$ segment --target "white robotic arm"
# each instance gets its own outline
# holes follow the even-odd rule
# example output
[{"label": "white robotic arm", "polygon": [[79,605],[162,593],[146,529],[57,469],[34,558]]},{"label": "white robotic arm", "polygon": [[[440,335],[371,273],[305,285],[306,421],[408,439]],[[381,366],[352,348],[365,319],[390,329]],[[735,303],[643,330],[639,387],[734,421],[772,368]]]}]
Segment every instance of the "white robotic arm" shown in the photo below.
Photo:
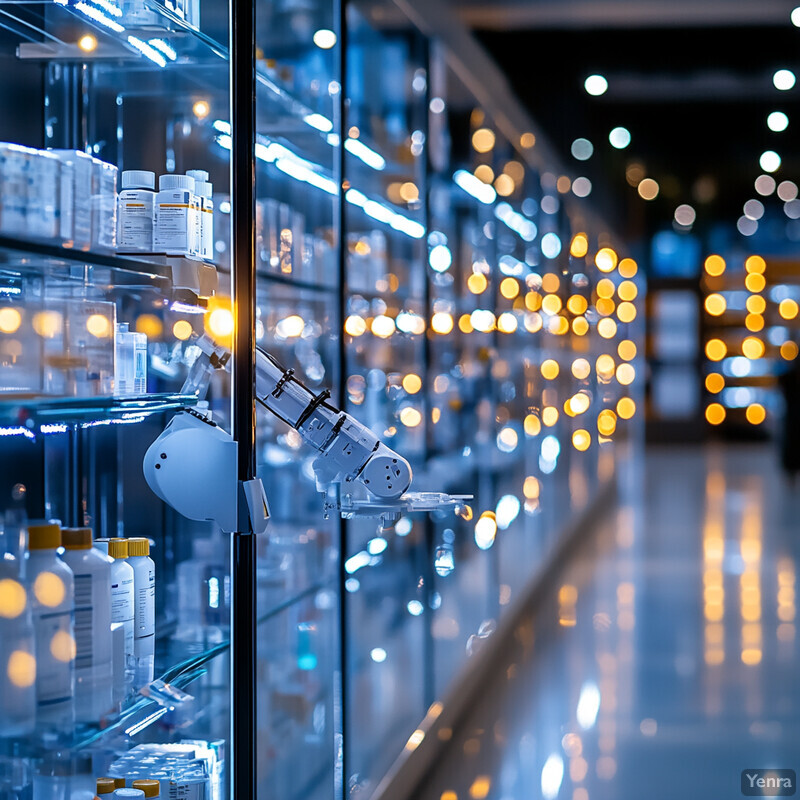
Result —
[{"label": "white robotic arm", "polygon": [[346,413],[335,408],[328,401],[330,394],[326,389],[317,396],[295,378],[291,369],[286,370],[264,351],[257,348],[256,359],[256,394],[258,402],[297,431],[319,454],[313,465],[318,489],[325,492],[330,484],[339,484],[346,492],[349,484],[357,480],[375,497],[387,500],[399,498],[409,488],[412,478],[412,471],[407,461],[380,441],[370,430]]},{"label": "white robotic arm", "polygon": [[[325,493],[325,516],[334,511],[345,516],[379,516],[387,520],[398,517],[403,510],[424,511],[463,505],[467,496],[454,496],[438,493],[407,493],[413,476],[410,466],[404,458],[383,443],[366,427],[328,402],[330,393],[326,390],[316,395],[293,376],[293,370],[284,368],[265,351],[258,349],[256,355],[256,396],[259,403],[298,432],[319,454],[313,463],[318,491]],[[237,530],[240,493],[235,481],[236,446],[229,434],[198,412],[186,410],[178,413],[147,451],[144,461],[144,474],[149,485],[159,497],[190,519],[216,520],[224,530]],[[182,392],[204,398],[212,373],[227,366],[230,354],[204,335],[195,342],[202,352],[193,365]],[[265,527],[268,511],[260,484],[242,488],[254,527]],[[365,488],[367,497],[358,498],[353,494],[358,482]]]}]

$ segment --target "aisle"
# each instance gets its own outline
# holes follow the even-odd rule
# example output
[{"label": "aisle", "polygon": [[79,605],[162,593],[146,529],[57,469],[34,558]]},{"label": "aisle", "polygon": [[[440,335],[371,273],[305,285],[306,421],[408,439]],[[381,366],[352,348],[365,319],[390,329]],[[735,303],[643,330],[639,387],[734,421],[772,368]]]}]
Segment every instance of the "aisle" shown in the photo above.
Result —
[{"label": "aisle", "polygon": [[614,514],[578,552],[556,581],[546,606],[518,630],[505,667],[472,714],[469,727],[454,732],[449,748],[417,797],[431,800],[564,798],[574,800],[741,798],[741,771],[753,768],[800,768],[800,662],[795,626],[796,569],[800,545],[800,491],[790,489],[779,472],[772,450],[750,446],[712,450],[656,449],[649,452],[644,473]]}]

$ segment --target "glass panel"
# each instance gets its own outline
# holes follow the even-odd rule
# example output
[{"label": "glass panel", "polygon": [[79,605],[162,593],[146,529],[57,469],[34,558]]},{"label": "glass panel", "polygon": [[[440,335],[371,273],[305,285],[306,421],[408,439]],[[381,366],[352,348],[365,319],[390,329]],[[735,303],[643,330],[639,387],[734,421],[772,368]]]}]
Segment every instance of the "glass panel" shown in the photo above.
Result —
[{"label": "glass panel", "polygon": [[[229,620],[230,575],[227,537],[212,523],[188,521],[154,495],[142,468],[145,452],[179,410],[191,405],[230,429],[229,384],[223,370],[199,386],[196,337],[206,332],[222,337],[230,330],[229,278],[217,273],[230,247],[226,210],[230,166],[227,152],[216,140],[228,109],[227,3],[217,0],[187,5],[102,2],[2,4],[0,51],[6,77],[0,92],[0,206],[0,415],[3,455],[0,470],[1,553],[0,656],[3,665],[0,710],[0,795],[66,798],[78,791],[95,793],[97,777],[159,780],[162,795],[201,786],[208,797],[227,796],[226,743],[229,727]],[[187,170],[206,171],[186,179],[179,202],[155,195],[161,175],[185,175]],[[95,546],[79,528],[91,528]]]},{"label": "glass panel", "polygon": [[[256,183],[257,343],[315,395],[330,390],[330,403],[339,406],[340,366],[339,209],[340,107],[338,10],[334,2],[315,0],[309,3],[265,2],[257,4],[257,179]],[[313,465],[317,454],[292,427],[259,406],[257,420],[258,471],[266,489],[271,515],[269,531],[258,543],[258,693],[257,738],[259,798],[330,798],[336,796],[337,750],[341,748],[338,579],[339,519],[323,519],[323,496],[318,492]]]},{"label": "glass panel", "polygon": [[[413,465],[416,490],[430,488],[416,476],[424,469],[427,445],[428,415],[423,382],[426,371],[427,288],[425,280],[427,76],[424,39],[410,27],[377,31],[354,4],[348,5],[347,114],[345,129],[345,225],[347,294],[344,327],[346,338],[346,387],[348,410]],[[388,768],[425,711],[427,679],[421,658],[428,633],[421,613],[427,602],[430,570],[425,519],[418,520],[410,533],[403,527],[412,521],[405,519],[400,526],[408,535],[396,536],[393,530],[383,531],[374,520],[354,520],[347,523],[346,599],[347,673],[346,761],[350,791],[367,790]]]},{"label": "glass panel", "polygon": [[[346,161],[348,184],[371,176],[388,203],[401,191],[402,211],[427,227],[420,240],[387,215],[382,228],[346,203],[348,288],[345,332],[348,399],[353,409],[414,463],[416,489],[474,494],[472,509],[462,516],[432,514],[429,518],[404,518],[388,531],[363,522],[347,524],[345,616],[347,735],[345,743],[348,787],[370,792],[396,758],[414,750],[422,740],[415,732],[429,708],[433,714],[501,622],[511,606],[523,598],[540,568],[612,475],[617,441],[626,442],[638,397],[630,390],[641,336],[636,265],[617,254],[609,232],[568,194],[572,184],[532,151],[534,135],[510,131],[507,119],[494,119],[449,67],[441,45],[420,38],[395,15],[368,14],[372,26],[385,19],[387,28],[376,30],[350,9],[347,132],[382,151],[392,130],[402,130],[407,150],[380,169]],[[569,586],[562,602],[563,626],[571,623]],[[391,77],[366,68],[374,63],[389,64]],[[413,171],[417,157],[427,159],[421,176]]]}]

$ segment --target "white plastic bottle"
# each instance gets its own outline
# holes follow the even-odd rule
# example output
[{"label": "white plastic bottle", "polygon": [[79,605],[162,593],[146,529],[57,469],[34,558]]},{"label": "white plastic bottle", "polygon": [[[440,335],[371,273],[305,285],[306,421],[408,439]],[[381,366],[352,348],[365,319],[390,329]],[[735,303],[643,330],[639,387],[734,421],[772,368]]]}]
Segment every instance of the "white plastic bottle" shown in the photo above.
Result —
[{"label": "white plastic bottle", "polygon": [[195,180],[195,194],[200,198],[199,221],[199,236],[200,242],[199,255],[203,260],[213,261],[214,255],[214,225],[213,214],[214,206],[212,196],[214,187],[208,182],[209,172],[202,170],[189,170],[186,174]]},{"label": "white plastic bottle", "polygon": [[186,175],[167,174],[159,177],[159,190],[156,199],[155,251],[175,256],[189,256],[190,252],[192,234],[191,225],[195,220],[193,207],[194,189],[194,179]]},{"label": "white plastic bottle", "polygon": [[149,171],[139,170],[122,171],[121,182],[121,191],[118,196],[117,231],[117,251],[122,252],[152,252],[154,244],[155,206],[156,199],[155,186],[155,174]]},{"label": "white plastic bottle", "polygon": [[65,549],[61,558],[73,571],[75,605],[74,630],[76,651],[75,664],[75,699],[76,719],[80,722],[97,722],[112,708],[112,688],[113,678],[111,632],[111,561],[93,547],[92,529],[88,528],[63,528],[62,533],[62,544]]},{"label": "white plastic bottle", "polygon": [[0,738],[25,736],[33,733],[35,725],[36,703],[35,683],[36,669],[33,620],[31,606],[20,578],[20,562],[8,551],[9,543],[4,535],[0,535]]},{"label": "white plastic bottle", "polygon": [[128,694],[130,686],[128,682],[128,660],[125,648],[126,646],[125,631],[123,623],[112,623],[110,627],[111,635],[112,661],[112,700],[114,713],[119,711],[122,703]]},{"label": "white plastic bottle", "polygon": [[134,640],[135,606],[134,569],[126,560],[129,555],[128,539],[116,538],[108,541],[108,555],[112,559],[111,570],[111,623],[122,623],[125,631],[126,685],[132,686],[135,660]]},{"label": "white plastic bottle", "polygon": [[145,538],[129,538],[127,563],[133,568],[134,576],[134,658],[135,662],[134,679],[134,687],[138,688],[151,682],[154,676],[155,614],[155,564],[149,556],[149,540]]},{"label": "white plastic bottle", "polygon": [[45,741],[57,741],[72,733],[75,718],[74,703],[74,671],[75,643],[73,625],[74,601],[74,583],[72,569],[56,555],[61,543],[61,528],[55,523],[29,525],[25,583],[32,606],[35,643],[36,665],[37,730]]}]

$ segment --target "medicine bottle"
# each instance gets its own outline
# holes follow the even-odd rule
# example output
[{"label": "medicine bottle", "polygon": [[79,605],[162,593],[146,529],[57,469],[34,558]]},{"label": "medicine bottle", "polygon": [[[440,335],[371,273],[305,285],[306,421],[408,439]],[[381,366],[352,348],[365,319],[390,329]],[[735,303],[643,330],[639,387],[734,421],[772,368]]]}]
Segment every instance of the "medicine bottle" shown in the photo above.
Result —
[{"label": "medicine bottle", "polygon": [[194,179],[185,175],[166,174],[159,177],[159,191],[156,197],[155,252],[176,256],[191,256],[192,232],[191,224],[195,221],[194,190]]},{"label": "medicine bottle", "polygon": [[201,258],[207,261],[213,261],[214,255],[214,223],[213,216],[214,206],[212,196],[213,189],[212,184],[208,181],[209,173],[203,170],[189,170],[186,174],[195,179],[195,194],[200,198],[199,229],[200,243],[199,254]]},{"label": "medicine bottle", "polygon": [[117,234],[117,250],[121,252],[152,252],[154,245],[155,204],[156,200],[154,172],[141,170],[129,170],[122,173],[121,182],[121,191],[118,197]]}]

